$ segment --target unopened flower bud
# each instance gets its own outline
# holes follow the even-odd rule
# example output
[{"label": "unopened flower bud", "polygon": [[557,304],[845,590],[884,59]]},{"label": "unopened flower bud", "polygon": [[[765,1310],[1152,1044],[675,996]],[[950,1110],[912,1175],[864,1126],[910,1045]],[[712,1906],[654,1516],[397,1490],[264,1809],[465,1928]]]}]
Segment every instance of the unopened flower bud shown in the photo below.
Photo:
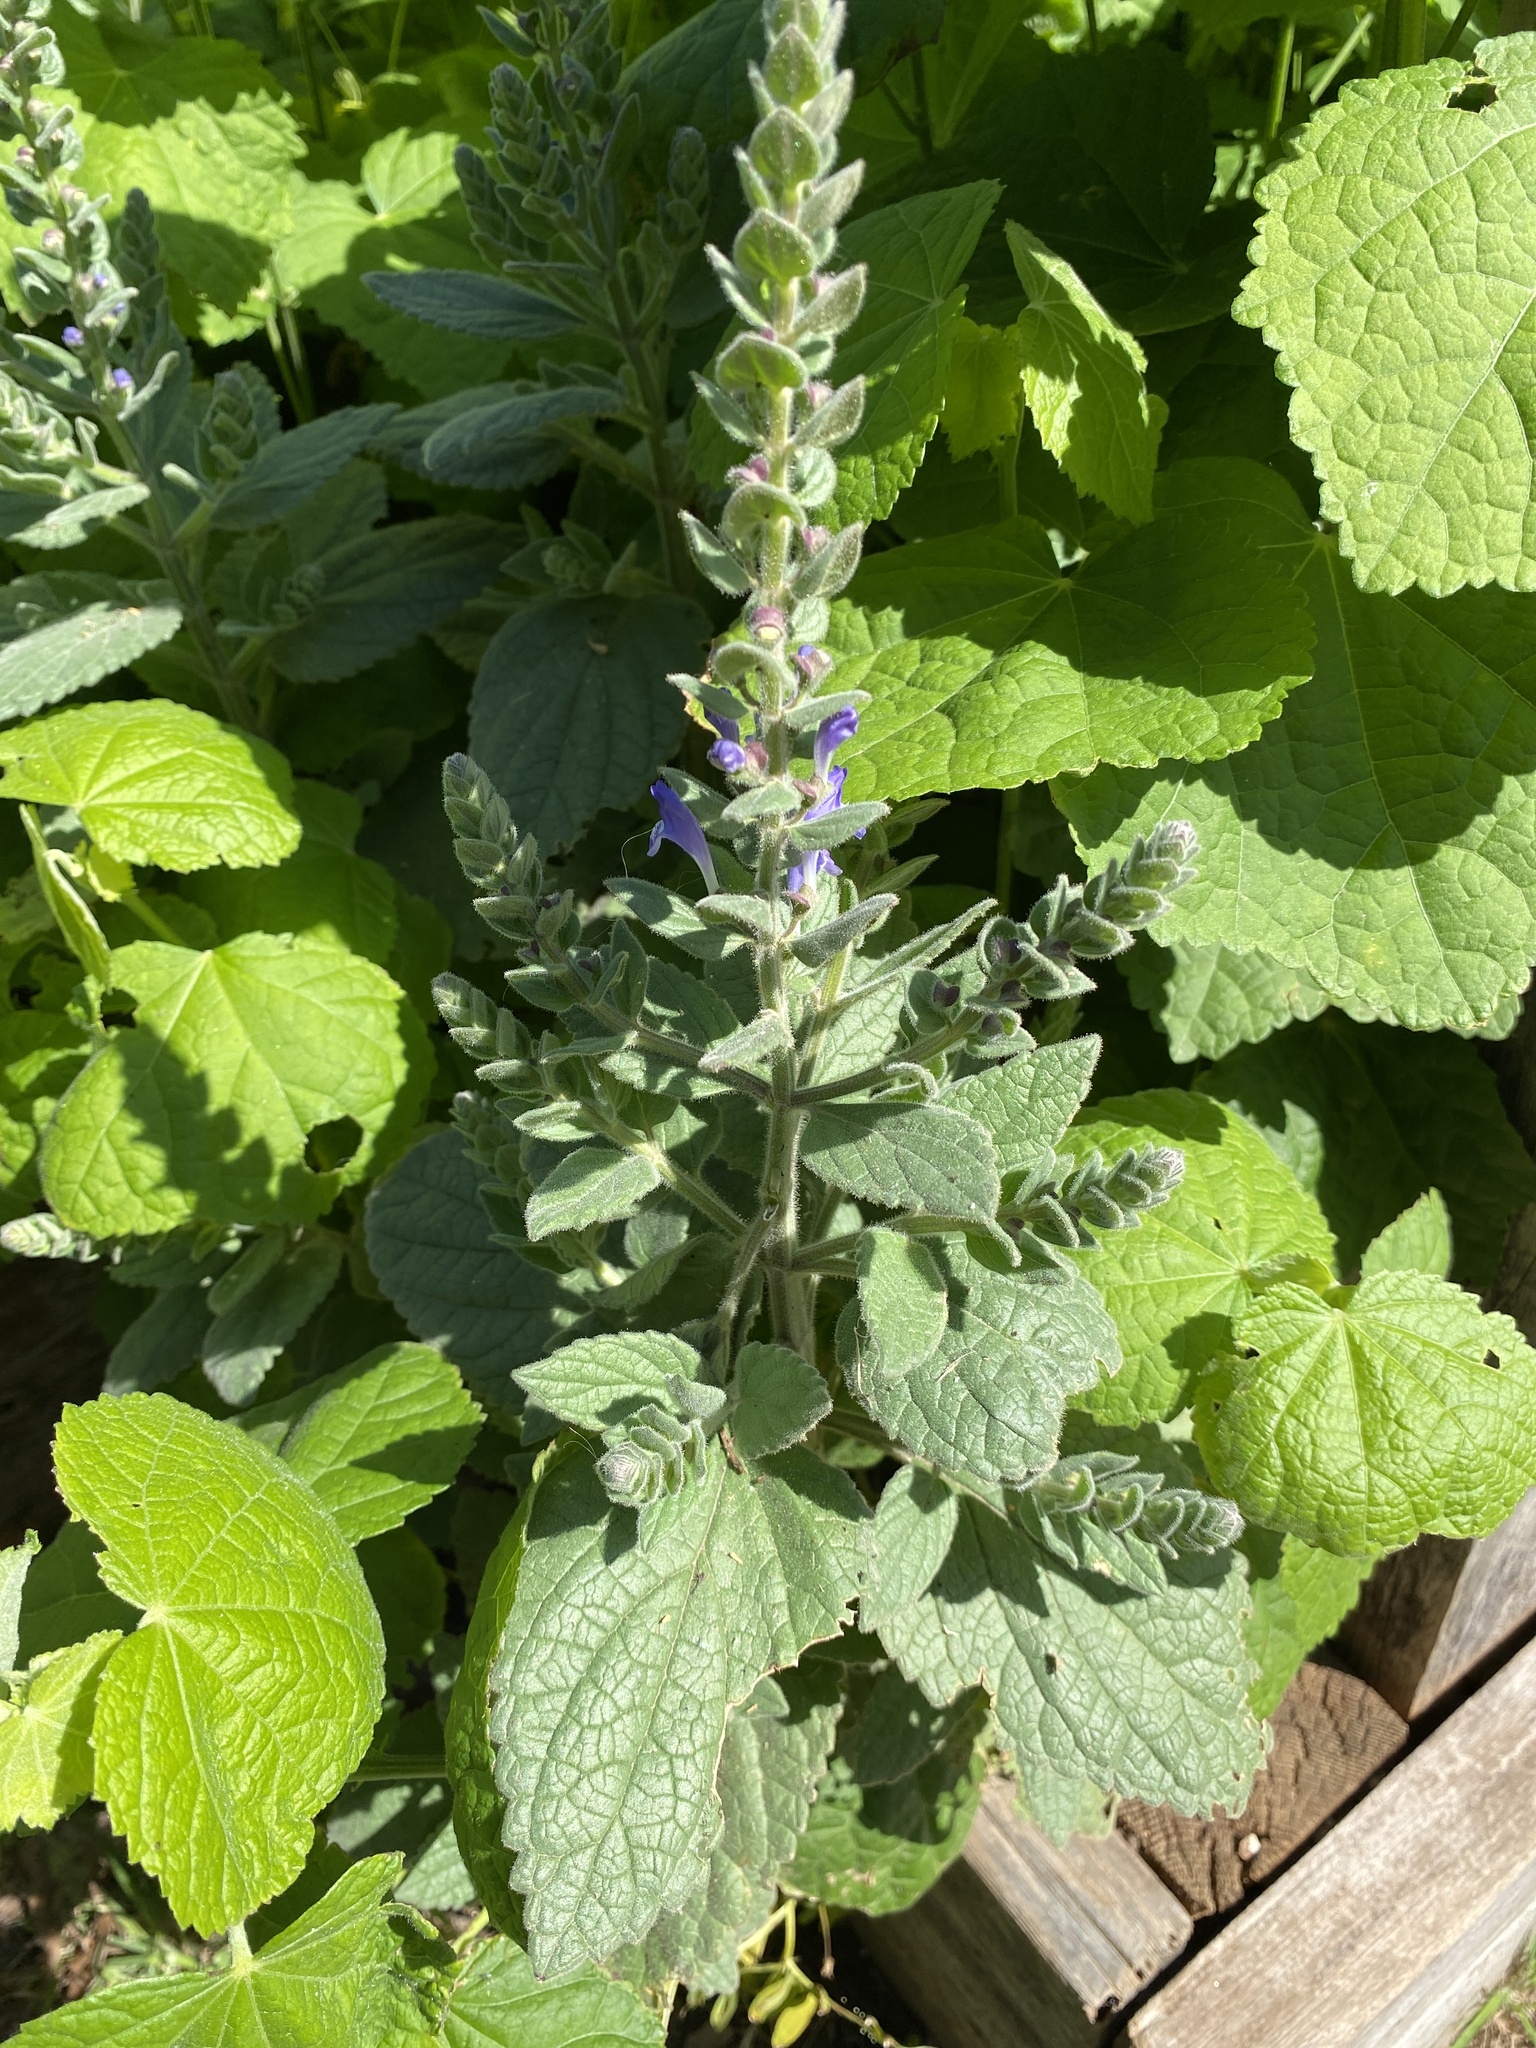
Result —
[{"label": "unopened flower bud", "polygon": [[737,741],[721,738],[716,741],[708,751],[707,758],[710,764],[726,774],[738,774],[746,767],[748,760],[748,750]]},{"label": "unopened flower bud", "polygon": [[753,634],[760,639],[769,641],[781,639],[788,625],[783,610],[775,606],[758,606],[749,614],[748,623]]},{"label": "unopened flower bud", "polygon": [[945,1009],[951,1007],[959,1000],[960,990],[958,984],[939,980],[934,983],[930,995],[930,1001],[936,1008]]},{"label": "unopened flower bud", "polygon": [[118,367],[112,371],[111,380],[114,387],[120,391],[130,391],[133,387],[134,380],[130,372],[124,368]]},{"label": "unopened flower bud", "polygon": [[65,236],[57,226],[49,226],[42,234],[40,238],[42,249],[48,253],[57,253],[65,247]]},{"label": "unopened flower bud", "polygon": [[80,328],[72,324],[64,327],[60,338],[66,347],[76,349],[83,347],[86,338]]},{"label": "unopened flower bud", "polygon": [[832,537],[830,530],[822,526],[813,526],[804,527],[801,532],[802,543],[808,555],[814,555],[829,543]]}]

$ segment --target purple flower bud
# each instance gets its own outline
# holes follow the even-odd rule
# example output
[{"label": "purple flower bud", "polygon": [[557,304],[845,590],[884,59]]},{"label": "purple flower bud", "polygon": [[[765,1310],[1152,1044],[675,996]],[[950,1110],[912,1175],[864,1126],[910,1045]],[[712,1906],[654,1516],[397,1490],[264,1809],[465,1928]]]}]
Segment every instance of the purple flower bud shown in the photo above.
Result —
[{"label": "purple flower bud", "polygon": [[[811,851],[803,863],[791,867],[785,879],[789,894],[798,894],[811,886],[822,873],[840,874],[841,870],[824,848]],[[830,790],[804,813],[802,822],[810,822],[824,817],[841,807],[846,770],[840,767],[832,767],[827,775]]]},{"label": "purple flower bud", "polygon": [[732,467],[728,472],[728,480],[737,483],[743,483],[751,481],[767,481],[769,476],[769,465],[765,456],[757,455],[746,462]]},{"label": "purple flower bud", "polygon": [[[814,744],[814,756],[817,774],[827,779],[832,772],[832,758],[838,748],[854,736],[858,727],[858,715],[856,709],[849,707],[835,712],[820,722]],[[835,771],[840,777],[844,770]]]},{"label": "purple flower bud", "polygon": [[748,764],[759,772],[766,773],[769,765],[767,750],[763,743],[757,740],[751,740],[745,743],[745,752]]},{"label": "purple flower bud", "polygon": [[707,760],[724,774],[739,774],[747,765],[748,757],[746,749],[735,740],[722,737],[715,742],[708,751]]},{"label": "purple flower bud", "polygon": [[115,388],[121,391],[128,391],[133,388],[134,380],[130,372],[124,368],[118,367],[113,370],[111,380]]},{"label": "purple flower bud", "polygon": [[959,1000],[960,992],[959,984],[938,980],[934,984],[930,992],[930,1001],[936,1008],[945,1009],[953,1006]]},{"label": "purple flower bud", "polygon": [[50,226],[43,233],[40,239],[42,248],[49,253],[56,253],[65,247],[65,236],[57,226]]},{"label": "purple flower bud", "polygon": [[652,831],[648,848],[649,857],[655,857],[664,841],[674,844],[696,863],[704,879],[708,893],[717,893],[718,885],[711,853],[699,823],[682,799],[664,780],[658,779],[651,787],[651,794],[657,803],[660,815]]},{"label": "purple flower bud", "polygon": [[803,545],[808,555],[814,555],[829,543],[832,537],[830,530],[822,526],[811,525],[802,529],[801,536]]},{"label": "purple flower bud", "polygon": [[830,672],[834,665],[831,657],[823,651],[810,644],[804,644],[796,650],[794,657],[795,665],[807,683],[814,687]]},{"label": "purple flower bud", "polygon": [[95,290],[103,292],[111,288],[114,281],[107,271],[98,269],[90,274],[89,283]]},{"label": "purple flower bud", "polygon": [[753,634],[762,639],[776,639],[782,636],[788,626],[784,612],[778,606],[757,606],[749,615],[747,623]]},{"label": "purple flower bud", "polygon": [[84,346],[85,338],[84,333],[76,326],[67,324],[62,331],[61,339],[64,345],[72,349],[78,349]]},{"label": "purple flower bud", "polygon": [[820,380],[812,380],[804,387],[804,396],[812,408],[818,408],[832,396],[833,387],[830,383]]}]

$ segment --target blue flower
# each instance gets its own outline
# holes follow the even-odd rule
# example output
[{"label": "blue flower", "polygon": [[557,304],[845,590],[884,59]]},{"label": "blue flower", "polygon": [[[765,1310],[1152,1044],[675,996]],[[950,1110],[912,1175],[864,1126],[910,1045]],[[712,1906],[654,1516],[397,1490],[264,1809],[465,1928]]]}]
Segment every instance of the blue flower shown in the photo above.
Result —
[{"label": "blue flower", "polygon": [[722,772],[729,774],[739,773],[748,761],[746,751],[740,743],[740,727],[738,721],[717,713],[709,713],[710,721],[718,736],[707,755],[709,762]]},{"label": "blue flower", "polygon": [[664,841],[676,845],[697,864],[703,876],[708,894],[718,893],[718,883],[710,850],[701,827],[688,807],[668,783],[659,778],[651,787],[651,793],[658,805],[660,815],[651,833],[648,850],[650,857],[655,857]]},{"label": "blue flower", "polygon": [[[832,757],[840,746],[853,737],[858,728],[858,714],[856,709],[847,707],[829,715],[820,722],[814,744],[814,755],[817,775],[830,780]],[[845,771],[837,770],[839,776]]]},{"label": "blue flower", "polygon": [[78,349],[84,346],[85,338],[84,333],[77,327],[71,324],[64,327],[61,334],[61,339],[64,345],[72,349]]},{"label": "blue flower", "polygon": [[[809,853],[803,863],[792,866],[786,875],[786,888],[791,895],[801,893],[815,883],[821,874],[839,875],[841,871],[826,849],[817,849]],[[831,767],[827,774],[830,787],[828,794],[816,802],[804,815],[801,822],[810,822],[824,817],[841,807],[842,793],[847,771],[841,767]]]}]

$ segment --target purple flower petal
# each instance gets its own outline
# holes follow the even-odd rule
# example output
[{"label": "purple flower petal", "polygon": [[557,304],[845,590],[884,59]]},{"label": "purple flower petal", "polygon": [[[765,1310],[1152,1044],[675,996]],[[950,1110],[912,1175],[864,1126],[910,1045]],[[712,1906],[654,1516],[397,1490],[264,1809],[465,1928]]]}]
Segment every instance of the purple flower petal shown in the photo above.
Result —
[{"label": "purple flower petal", "polygon": [[699,866],[709,893],[717,893],[718,883],[709,847],[699,823],[682,799],[664,780],[658,779],[651,787],[651,793],[658,805],[660,815],[650,837],[649,854],[654,858],[664,840],[677,846]]},{"label": "purple flower petal", "polygon": [[858,714],[856,709],[848,707],[831,714],[819,723],[814,746],[814,755],[817,774],[830,779],[832,758],[839,747],[854,736],[858,728]]}]

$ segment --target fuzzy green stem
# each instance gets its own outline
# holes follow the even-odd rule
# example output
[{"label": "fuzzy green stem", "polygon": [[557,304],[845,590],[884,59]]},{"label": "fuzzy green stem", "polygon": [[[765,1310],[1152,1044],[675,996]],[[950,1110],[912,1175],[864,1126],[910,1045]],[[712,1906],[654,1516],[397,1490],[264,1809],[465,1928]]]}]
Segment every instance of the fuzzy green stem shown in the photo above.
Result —
[{"label": "fuzzy green stem", "polygon": [[1288,14],[1279,24],[1271,73],[1268,102],[1261,138],[1266,155],[1272,150],[1282,128],[1287,100],[1295,39],[1296,17]]}]

